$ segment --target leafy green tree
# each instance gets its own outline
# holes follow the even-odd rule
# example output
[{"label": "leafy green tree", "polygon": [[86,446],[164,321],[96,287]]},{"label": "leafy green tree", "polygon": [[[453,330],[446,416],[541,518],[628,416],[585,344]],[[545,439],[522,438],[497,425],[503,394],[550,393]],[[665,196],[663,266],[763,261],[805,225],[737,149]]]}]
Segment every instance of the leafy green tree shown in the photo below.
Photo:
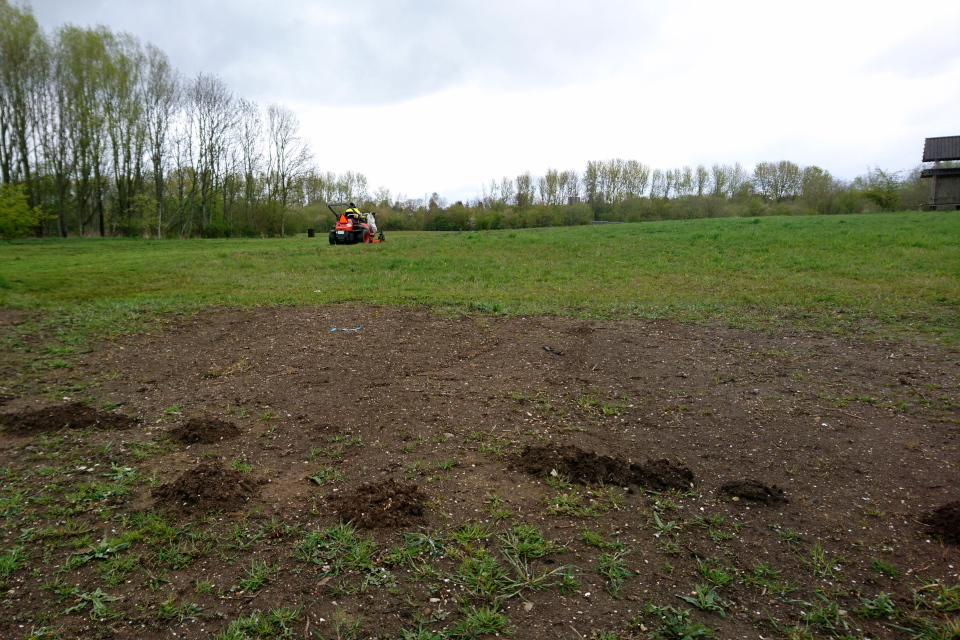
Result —
[{"label": "leafy green tree", "polygon": [[40,224],[42,217],[42,213],[40,207],[30,207],[22,187],[11,185],[1,185],[0,190],[0,238],[8,240],[20,237],[35,231]]},{"label": "leafy green tree", "polygon": [[883,170],[875,166],[865,177],[858,179],[861,187],[861,193],[863,197],[877,205],[883,211],[892,211],[896,209],[899,203],[903,182],[900,177],[900,172],[892,172]]}]

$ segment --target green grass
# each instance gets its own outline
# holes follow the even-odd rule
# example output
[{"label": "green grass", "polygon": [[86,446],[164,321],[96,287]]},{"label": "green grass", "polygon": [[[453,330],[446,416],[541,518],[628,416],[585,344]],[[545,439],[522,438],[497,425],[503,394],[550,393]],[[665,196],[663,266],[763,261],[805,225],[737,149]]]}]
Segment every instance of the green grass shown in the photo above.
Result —
[{"label": "green grass", "polygon": [[791,323],[828,329],[864,326],[914,333],[941,334],[952,341],[960,337],[960,242],[960,212],[913,213],[677,221],[602,226],[457,233],[394,233],[378,246],[329,246],[323,238],[196,240],[101,239],[29,240],[0,244],[0,307],[53,312],[43,321],[65,344],[80,343],[84,336],[141,329],[152,312],[185,312],[209,306],[310,305],[349,301],[425,305],[489,312],[664,317],[698,321],[717,320],[742,325]]}]

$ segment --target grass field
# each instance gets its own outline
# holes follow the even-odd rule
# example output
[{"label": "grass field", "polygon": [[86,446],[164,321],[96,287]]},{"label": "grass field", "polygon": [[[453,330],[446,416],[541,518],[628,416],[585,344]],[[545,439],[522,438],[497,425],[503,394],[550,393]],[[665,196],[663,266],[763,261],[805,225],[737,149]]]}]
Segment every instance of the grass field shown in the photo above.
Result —
[{"label": "grass field", "polygon": [[865,329],[873,332],[933,335],[954,342],[960,335],[960,214],[937,212],[818,217],[784,217],[682,221],[585,227],[454,233],[392,233],[385,244],[370,246],[329,246],[326,237],[240,240],[46,239],[0,245],[0,307],[49,311],[45,320],[70,332],[110,333],[154,312],[182,312],[212,305],[310,305],[348,301],[407,304],[503,313],[542,313],[610,317],[634,315],[757,326],[796,325],[828,330]]},{"label": "grass field", "polygon": [[330,246],[325,237],[251,240],[52,239],[0,244],[0,610],[0,638],[241,640],[290,638],[470,640],[482,637],[616,639],[636,638],[959,639],[960,389],[960,212],[706,220],[472,233],[395,233],[382,246]]}]

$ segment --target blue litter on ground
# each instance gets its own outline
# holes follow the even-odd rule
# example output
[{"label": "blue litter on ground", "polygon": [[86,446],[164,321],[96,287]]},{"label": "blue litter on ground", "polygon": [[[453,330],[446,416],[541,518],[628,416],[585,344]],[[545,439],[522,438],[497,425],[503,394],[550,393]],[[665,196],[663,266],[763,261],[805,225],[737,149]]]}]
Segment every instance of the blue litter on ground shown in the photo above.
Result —
[{"label": "blue litter on ground", "polygon": [[[362,325],[355,328],[349,329],[339,329],[342,331],[357,331],[361,329],[362,329]],[[337,328],[332,328],[329,332],[334,332],[338,330]]]}]

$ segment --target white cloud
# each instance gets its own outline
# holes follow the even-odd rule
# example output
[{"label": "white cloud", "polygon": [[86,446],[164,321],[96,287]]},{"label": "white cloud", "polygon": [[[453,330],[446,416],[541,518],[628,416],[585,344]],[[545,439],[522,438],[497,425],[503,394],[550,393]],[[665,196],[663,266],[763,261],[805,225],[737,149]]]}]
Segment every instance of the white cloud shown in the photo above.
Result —
[{"label": "white cloud", "polygon": [[490,178],[553,167],[582,169],[587,160],[614,157],[635,158],[654,166],[787,159],[821,166],[849,179],[874,164],[896,170],[918,164],[924,136],[960,134],[955,108],[960,94],[960,50],[952,37],[960,23],[960,4],[930,1],[918,12],[901,2],[675,2],[671,4],[623,2],[371,2],[245,2],[78,0],[70,2],[35,1],[35,13],[48,28],[60,22],[101,23],[157,43],[185,73],[208,72],[222,75],[237,93],[262,102],[281,101],[296,107],[322,169],[363,171],[377,185],[419,197],[436,189],[449,198],[470,197]]}]

